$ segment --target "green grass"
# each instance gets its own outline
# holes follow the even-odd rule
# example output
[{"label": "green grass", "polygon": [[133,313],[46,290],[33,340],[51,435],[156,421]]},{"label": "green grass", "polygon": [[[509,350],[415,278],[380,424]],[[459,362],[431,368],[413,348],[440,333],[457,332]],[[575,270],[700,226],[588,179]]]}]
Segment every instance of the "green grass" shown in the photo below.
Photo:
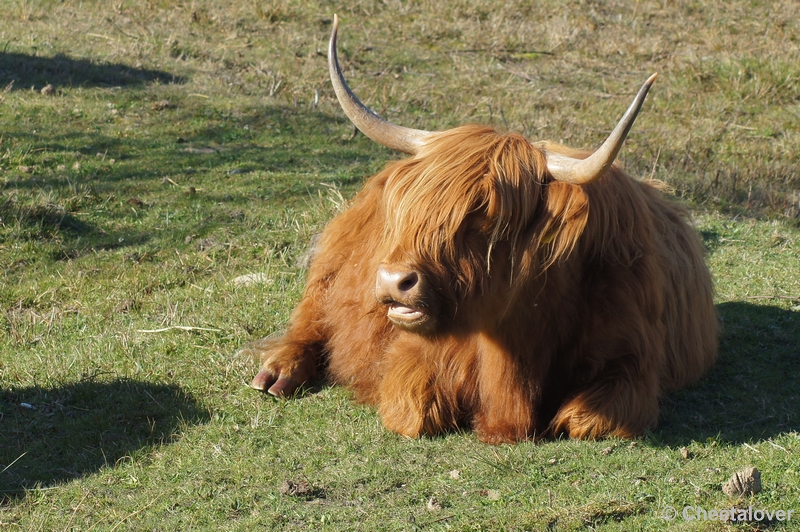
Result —
[{"label": "green grass", "polygon": [[[732,472],[752,464],[761,470],[764,490],[739,505],[800,511],[800,210],[800,8],[796,2],[469,2],[411,3],[358,1],[343,9],[326,2],[10,0],[0,6],[0,515],[2,530],[235,530],[267,527],[282,530],[550,530],[754,529],[758,526],[662,520],[666,506],[723,509],[735,504],[720,489]],[[408,441],[384,430],[374,410],[352,403],[347,390],[323,386],[295,401],[276,401],[248,389],[258,365],[235,352],[248,341],[283,330],[302,289],[305,272],[299,263],[311,238],[393,154],[352,131],[329,88],[324,53],[334,10],[342,17],[340,54],[349,80],[363,100],[397,123],[434,130],[476,120],[577,147],[596,147],[651,71],[661,74],[620,156],[632,175],[664,179],[693,212],[707,247],[723,326],[718,364],[700,384],[664,398],[659,427],[638,441],[577,442],[564,440],[490,447],[468,433]],[[265,274],[266,282],[243,287],[233,280],[247,274]],[[797,529],[797,524],[774,522],[771,529]]]}]

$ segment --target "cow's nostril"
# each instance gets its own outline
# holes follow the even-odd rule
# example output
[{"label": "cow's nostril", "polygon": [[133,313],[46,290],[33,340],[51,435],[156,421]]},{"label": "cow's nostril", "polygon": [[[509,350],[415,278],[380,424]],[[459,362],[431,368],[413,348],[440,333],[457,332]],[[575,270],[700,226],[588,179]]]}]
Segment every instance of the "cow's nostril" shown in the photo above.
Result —
[{"label": "cow's nostril", "polygon": [[378,270],[376,284],[376,297],[380,302],[385,304],[394,302],[413,306],[417,304],[420,297],[425,289],[425,283],[422,274],[418,271],[408,267],[388,265],[381,265]]},{"label": "cow's nostril", "polygon": [[407,292],[413,289],[417,285],[419,278],[418,274],[415,272],[411,272],[400,280],[398,284],[398,289],[402,292]]}]

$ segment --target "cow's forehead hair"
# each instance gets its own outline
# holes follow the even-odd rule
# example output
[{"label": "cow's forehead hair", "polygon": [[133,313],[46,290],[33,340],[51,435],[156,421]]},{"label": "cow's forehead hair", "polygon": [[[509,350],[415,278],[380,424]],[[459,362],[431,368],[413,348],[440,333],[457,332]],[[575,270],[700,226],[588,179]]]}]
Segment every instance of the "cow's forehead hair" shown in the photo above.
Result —
[{"label": "cow's forehead hair", "polygon": [[541,186],[546,167],[544,153],[520,135],[499,133],[489,126],[469,125],[436,134],[415,157],[400,162],[389,168],[383,198],[387,221],[387,238],[397,246],[424,257],[436,260],[458,256],[459,231],[468,229],[465,223],[472,213],[487,235],[490,247],[496,241],[518,235],[532,217],[541,197]]}]

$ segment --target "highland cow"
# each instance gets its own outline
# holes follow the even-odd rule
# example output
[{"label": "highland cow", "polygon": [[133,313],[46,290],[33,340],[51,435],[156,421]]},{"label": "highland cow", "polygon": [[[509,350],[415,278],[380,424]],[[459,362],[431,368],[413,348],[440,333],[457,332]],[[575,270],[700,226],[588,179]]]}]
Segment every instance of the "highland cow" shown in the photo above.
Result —
[{"label": "highland cow", "polygon": [[257,341],[247,349],[261,359],[262,367],[251,386],[284,398],[323,371],[329,380],[352,389],[357,400],[376,406],[386,428],[406,436],[433,435],[460,428],[472,428],[483,442],[498,443],[565,434],[573,438],[634,437],[657,424],[659,397],[696,380],[714,363],[717,345],[717,319],[712,299],[712,281],[703,259],[703,246],[683,210],[663,198],[656,184],[632,179],[613,163],[656,75],[647,81],[604,145],[589,154],[476,124],[437,133],[391,125],[367,108],[353,95],[341,72],[336,52],[337,22],[335,17],[329,48],[329,65],[334,88],[344,112],[364,134],[387,147],[410,154],[369,179],[347,209],[325,227],[309,271],[305,291],[284,336]]}]

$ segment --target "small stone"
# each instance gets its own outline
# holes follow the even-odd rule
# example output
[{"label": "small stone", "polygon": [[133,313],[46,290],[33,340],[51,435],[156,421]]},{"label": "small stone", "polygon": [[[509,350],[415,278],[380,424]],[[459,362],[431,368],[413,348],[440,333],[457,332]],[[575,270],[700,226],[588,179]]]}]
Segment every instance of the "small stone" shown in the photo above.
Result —
[{"label": "small stone", "polygon": [[210,154],[217,153],[216,149],[208,147],[189,147],[182,150],[185,152],[195,154]]},{"label": "small stone", "polygon": [[247,274],[234,278],[231,282],[238,286],[250,286],[258,284],[270,283],[271,281],[265,273],[255,273],[251,274]]},{"label": "small stone", "polygon": [[428,511],[438,511],[442,508],[440,503],[435,497],[431,497],[427,502],[426,506]]},{"label": "small stone", "polygon": [[733,474],[729,480],[722,487],[724,493],[731,497],[736,497],[754,495],[760,492],[762,488],[761,481],[761,475],[757,468],[753,467],[748,467]]},{"label": "small stone", "polygon": [[319,233],[312,235],[309,242],[309,246],[306,252],[296,260],[295,265],[300,268],[308,268],[312,262],[317,252],[318,245],[321,238],[321,233]]},{"label": "small stone", "polygon": [[691,455],[687,447],[683,447],[680,449],[680,453],[683,459],[689,459]]},{"label": "small stone", "polygon": [[42,95],[47,95],[47,96],[55,94],[56,90],[52,84],[48,84],[40,90]]},{"label": "small stone", "polygon": [[458,470],[451,470],[449,474],[451,479],[453,479],[455,480],[460,478],[460,471]]},{"label": "small stone", "polygon": [[601,451],[601,455],[606,456],[610,455],[613,451],[613,448],[611,447],[606,447]]},{"label": "small stone", "polygon": [[304,480],[294,481],[284,480],[279,489],[280,495],[287,495],[303,497],[311,493],[312,490],[309,484]]},{"label": "small stone", "polygon": [[[211,238],[206,238],[197,242],[197,248],[201,251],[209,251],[215,248],[221,247],[220,245],[215,239]],[[262,275],[264,274],[259,274]]]},{"label": "small stone", "polygon": [[500,490],[494,489],[491,489],[487,490],[486,495],[487,499],[492,501],[496,501],[500,499]]},{"label": "small stone", "polygon": [[138,307],[137,302],[133,299],[125,299],[119,303],[116,308],[116,313],[125,313],[134,310]]}]

